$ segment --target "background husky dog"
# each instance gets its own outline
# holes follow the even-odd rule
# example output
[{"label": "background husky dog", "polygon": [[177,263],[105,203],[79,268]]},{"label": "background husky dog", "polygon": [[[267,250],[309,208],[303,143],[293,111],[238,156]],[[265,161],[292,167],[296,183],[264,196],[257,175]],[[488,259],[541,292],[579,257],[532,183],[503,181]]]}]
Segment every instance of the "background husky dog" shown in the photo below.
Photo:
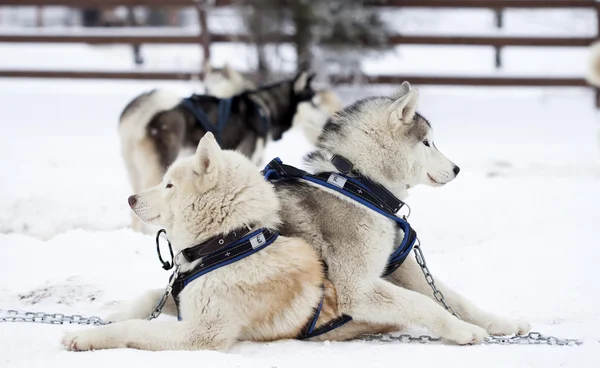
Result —
[{"label": "background husky dog", "polygon": [[[322,284],[326,287],[323,308],[316,325],[320,326],[339,316],[335,290],[326,278],[315,249],[299,238],[287,238],[280,236],[275,242],[258,252],[229,265],[215,270],[191,282],[179,295],[179,314],[183,320],[179,322],[160,322],[143,320],[152,312],[164,289],[150,291],[123,310],[106,318],[117,323],[86,330],[80,330],[68,333],[61,342],[71,350],[85,350],[129,347],[150,350],[182,350],[203,349],[226,350],[238,340],[268,341],[299,336],[310,320],[323,295]],[[165,227],[175,253],[211,238],[247,226],[276,229],[280,222],[278,214],[280,205],[272,185],[265,181],[254,165],[240,153],[222,150],[209,132],[201,140],[195,156],[180,159],[169,168],[162,182],[157,186],[131,197],[129,202],[133,210],[144,221]],[[344,337],[351,338],[366,332],[389,331],[388,327],[374,327],[349,323],[338,331],[320,338]],[[177,316],[177,309],[171,297],[163,312]],[[182,257],[178,257],[184,273],[199,262],[189,263]]]},{"label": "background husky dog", "polygon": [[205,61],[204,66],[204,77],[203,81],[207,94],[222,98],[228,98],[248,90],[253,90],[257,88],[256,84],[233,68],[227,62],[222,69],[213,68],[208,61]]},{"label": "background husky dog", "polygon": [[[328,266],[328,276],[337,290],[340,312],[352,316],[356,322],[405,326],[418,325],[426,328],[445,339],[460,344],[479,342],[490,333],[500,335],[528,332],[529,324],[523,321],[502,318],[479,309],[470,302],[438,281],[437,284],[448,302],[465,321],[458,320],[435,302],[432,292],[415,261],[409,256],[400,268],[386,279],[381,278],[389,257],[401,237],[394,222],[336,192],[299,181],[289,180],[276,182],[276,188],[282,204],[282,235],[301,237],[314,245]],[[430,123],[416,111],[420,94],[406,82],[392,97],[374,97],[359,101],[334,115],[326,124],[318,142],[318,149],[306,156],[307,164],[316,172],[339,172],[330,161],[333,154],[343,156],[354,164],[353,169],[384,187],[400,199],[407,197],[407,189],[418,184],[441,186],[453,180],[460,170],[435,147]]]},{"label": "background husky dog", "polygon": [[[311,101],[303,102],[298,105],[298,110],[294,118],[294,125],[301,127],[310,142],[315,145],[325,123],[329,117],[342,108],[342,103],[338,96],[330,89],[323,89],[315,92],[315,96]],[[222,98],[227,98],[247,90],[251,90],[256,88],[256,84],[241,74],[226,63],[222,69],[215,69],[211,67],[210,63],[205,63],[204,69],[205,73],[204,83],[207,93]]]},{"label": "background husky dog", "polygon": [[[193,113],[181,105],[180,97],[165,91],[155,90],[139,96],[129,103],[121,114],[119,129],[121,141],[122,154],[133,190],[138,192],[158,184],[167,168],[183,150],[196,147],[200,139],[206,132]],[[256,164],[261,161],[263,150],[268,138],[278,140],[290,128],[299,103],[311,100],[315,95],[310,85],[312,77],[305,72],[300,72],[294,79],[242,93],[233,97],[230,117],[221,135],[221,143],[225,149],[236,149],[251,158]],[[219,100],[212,96],[193,96],[193,103],[204,110],[212,122],[216,122]],[[258,105],[268,117],[269,129],[264,137],[264,122],[256,111]],[[133,228],[138,231],[144,229],[140,221],[133,218]]]}]

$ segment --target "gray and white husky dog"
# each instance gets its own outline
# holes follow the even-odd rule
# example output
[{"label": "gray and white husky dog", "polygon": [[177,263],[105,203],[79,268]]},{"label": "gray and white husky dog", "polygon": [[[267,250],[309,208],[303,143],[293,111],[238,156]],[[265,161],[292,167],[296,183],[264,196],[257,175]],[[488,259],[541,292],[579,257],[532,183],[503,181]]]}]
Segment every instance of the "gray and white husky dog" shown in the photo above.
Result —
[{"label": "gray and white husky dog", "polygon": [[[530,328],[528,322],[504,318],[484,311],[439,281],[435,283],[462,320],[456,318],[438,304],[416,261],[410,257],[394,272],[386,278],[381,277],[390,255],[403,236],[393,221],[334,191],[299,180],[276,181],[276,189],[282,205],[282,235],[304,238],[315,247],[328,267],[328,277],[334,285],[338,296],[339,312],[353,317],[354,321],[377,325],[386,324],[397,326],[421,326],[449,341],[459,344],[479,342],[489,334],[502,335],[527,332]],[[372,97],[359,101],[335,114],[326,124],[318,141],[317,149],[306,156],[306,162],[313,172],[339,172],[330,160],[334,154],[350,160],[357,172],[384,187],[401,200],[406,198],[408,189],[419,184],[440,186],[454,180],[460,169],[436,148],[430,123],[416,111],[420,92],[405,82],[391,97]]]},{"label": "gray and white husky dog", "polygon": [[[126,106],[120,117],[119,131],[122,155],[133,191],[138,192],[159,184],[167,168],[181,154],[194,149],[206,131],[203,125],[198,122],[195,114],[183,104],[184,99],[173,93],[161,90],[153,90],[137,97]],[[262,87],[256,90],[246,91],[232,97],[229,117],[220,134],[220,145],[225,149],[235,149],[247,156],[257,165],[261,160],[263,150],[268,140],[280,140],[285,132],[290,129],[299,104],[304,101],[310,101],[315,93],[311,86],[311,81],[314,76],[303,71],[290,80]],[[212,123],[216,125],[221,100],[214,96],[202,95],[194,95],[186,101],[196,108],[201,108]],[[132,227],[138,231],[144,231],[146,227],[134,216]]]}]

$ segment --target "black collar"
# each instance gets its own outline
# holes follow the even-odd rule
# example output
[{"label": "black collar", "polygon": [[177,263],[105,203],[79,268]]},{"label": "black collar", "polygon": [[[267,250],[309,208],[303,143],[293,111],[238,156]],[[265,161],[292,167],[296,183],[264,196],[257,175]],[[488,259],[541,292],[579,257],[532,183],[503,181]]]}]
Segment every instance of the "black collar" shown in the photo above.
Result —
[{"label": "black collar", "polygon": [[348,160],[342,156],[334,154],[330,160],[339,172],[350,176],[365,186],[378,198],[379,198],[387,213],[393,214],[397,213],[405,203],[395,196],[382,185],[369,179],[363,175],[357,170],[353,170],[353,164]]},{"label": "black collar", "polygon": [[222,234],[214,237],[204,242],[194,246],[184,249],[182,253],[186,260],[191,263],[201,258],[223,249],[237,240],[242,238],[250,232],[250,227],[242,227],[232,231],[227,234]]}]

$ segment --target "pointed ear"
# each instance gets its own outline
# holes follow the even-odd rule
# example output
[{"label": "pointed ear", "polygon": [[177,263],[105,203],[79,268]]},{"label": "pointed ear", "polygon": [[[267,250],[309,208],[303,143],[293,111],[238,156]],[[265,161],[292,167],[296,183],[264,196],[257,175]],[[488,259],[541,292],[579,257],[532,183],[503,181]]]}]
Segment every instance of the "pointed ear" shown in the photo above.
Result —
[{"label": "pointed ear", "polygon": [[294,92],[298,93],[304,90],[307,86],[309,81],[309,77],[307,72],[305,71],[301,71],[294,79],[293,86]]},{"label": "pointed ear", "polygon": [[419,93],[418,89],[412,89],[403,96],[395,100],[387,109],[388,117],[388,123],[390,128],[393,132],[397,132],[403,125],[411,124],[417,109],[419,98]]},{"label": "pointed ear", "polygon": [[411,90],[411,86],[409,82],[405,81],[401,84],[401,85],[391,96],[391,98],[395,100],[400,98],[404,96]]},{"label": "pointed ear", "polygon": [[307,81],[307,85],[310,85],[312,81],[313,81],[316,76],[316,73],[311,73],[308,77]]},{"label": "pointed ear", "polygon": [[212,133],[208,132],[203,136],[198,145],[196,153],[196,170],[199,175],[214,178],[218,172],[219,162],[221,153],[221,149],[214,136]]}]

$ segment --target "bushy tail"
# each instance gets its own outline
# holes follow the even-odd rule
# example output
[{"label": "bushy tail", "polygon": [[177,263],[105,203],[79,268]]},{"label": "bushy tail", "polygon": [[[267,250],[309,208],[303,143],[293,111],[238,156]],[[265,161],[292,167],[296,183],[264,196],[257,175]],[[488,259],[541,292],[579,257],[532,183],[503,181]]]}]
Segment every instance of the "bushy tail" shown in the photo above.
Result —
[{"label": "bushy tail", "polygon": [[177,106],[182,101],[181,97],[176,94],[169,91],[159,90],[152,90],[137,97],[128,104],[120,115],[119,132],[122,140],[127,139],[139,140],[144,138],[146,133],[145,131],[146,127],[151,120],[157,113],[171,109]]},{"label": "bushy tail", "polygon": [[600,41],[597,41],[591,45],[590,44],[588,71],[586,76],[587,82],[596,87],[600,87]]}]

